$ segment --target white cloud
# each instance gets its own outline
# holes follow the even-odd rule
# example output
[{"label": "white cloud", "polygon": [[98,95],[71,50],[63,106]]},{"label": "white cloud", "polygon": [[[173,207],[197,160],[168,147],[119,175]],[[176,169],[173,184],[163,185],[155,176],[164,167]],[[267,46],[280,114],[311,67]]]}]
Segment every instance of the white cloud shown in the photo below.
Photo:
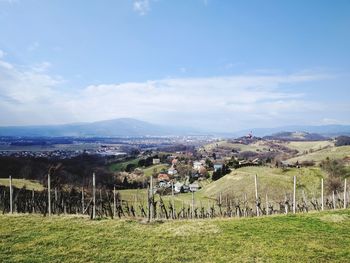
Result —
[{"label": "white cloud", "polygon": [[91,85],[81,89],[69,90],[63,88],[65,83],[62,78],[49,75],[46,70],[51,64],[47,62],[30,67],[17,66],[0,59],[0,125],[29,124],[39,124],[92,121],[122,117],[132,117],[159,123],[171,123],[175,125],[192,126],[202,126],[209,129],[238,129],[255,126],[275,126],[289,122],[294,124],[312,117],[314,113],[321,115],[327,110],[327,106],[316,101],[310,101],[307,94],[295,91],[290,87],[324,79],[329,75],[311,73],[306,73],[266,75],[247,75],[195,78],[175,78],[114,84]]},{"label": "white cloud", "polygon": [[146,15],[150,10],[150,1],[148,0],[135,0],[133,3],[133,8],[138,14],[142,15]]},{"label": "white cloud", "polygon": [[4,57],[6,54],[3,50],[0,50],[0,59]]}]

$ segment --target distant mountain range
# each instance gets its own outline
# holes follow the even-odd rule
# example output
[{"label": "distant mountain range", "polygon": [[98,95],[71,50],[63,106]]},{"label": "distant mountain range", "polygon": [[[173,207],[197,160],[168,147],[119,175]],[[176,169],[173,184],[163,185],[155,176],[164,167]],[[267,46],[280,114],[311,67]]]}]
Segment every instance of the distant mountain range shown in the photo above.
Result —
[{"label": "distant mountain range", "polygon": [[317,141],[329,139],[329,137],[324,136],[317,133],[299,132],[281,132],[271,135],[265,136],[262,138],[269,140],[273,140],[292,141]]},{"label": "distant mountain range", "polygon": [[271,128],[259,128],[247,129],[232,133],[235,136],[242,136],[246,135],[251,132],[252,132],[254,136],[261,137],[272,135],[279,133],[285,132],[300,133],[308,133],[316,135],[317,134],[322,136],[331,137],[335,137],[341,135],[350,135],[350,125],[322,125],[318,126],[296,125],[292,125],[288,126],[284,126]]},{"label": "distant mountain range", "polygon": [[283,132],[302,132],[312,134],[313,139],[319,136],[333,137],[341,135],[350,135],[350,125],[333,125],[311,126],[285,126],[273,128],[262,128],[248,129],[235,132],[226,131],[220,132],[210,132],[203,130],[197,130],[192,128],[177,126],[169,126],[154,124],[147,122],[129,118],[116,119],[89,123],[78,123],[59,125],[27,126],[14,126],[0,127],[0,136],[4,136],[37,137],[41,136],[50,137],[67,137],[71,136],[78,137],[126,137],[149,136],[170,136],[193,135],[210,135],[222,137],[238,137],[246,135],[252,131],[254,136],[262,137]]},{"label": "distant mountain range", "polygon": [[200,133],[189,128],[173,127],[154,124],[130,118],[122,118],[117,119],[87,123],[81,123],[58,125],[30,126],[16,126],[0,127],[0,136],[6,136],[37,137],[41,136],[46,137],[125,137],[150,136],[172,136],[183,135],[200,134]]}]

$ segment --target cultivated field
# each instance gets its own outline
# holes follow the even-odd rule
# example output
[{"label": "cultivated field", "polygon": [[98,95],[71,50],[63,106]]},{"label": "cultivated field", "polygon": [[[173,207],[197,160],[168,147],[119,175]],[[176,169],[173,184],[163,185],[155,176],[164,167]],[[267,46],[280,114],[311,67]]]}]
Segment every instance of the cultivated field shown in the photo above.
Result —
[{"label": "cultivated field", "polygon": [[292,158],[287,161],[293,162],[300,161],[298,162],[307,161],[314,161],[318,163],[324,160],[328,157],[331,159],[342,159],[345,157],[350,156],[350,146],[342,146],[338,147],[333,147],[324,149],[310,153]]},{"label": "cultivated field", "polygon": [[332,147],[334,146],[334,142],[332,141],[293,141],[284,143],[281,144],[291,149],[297,150],[301,154],[306,151],[311,151],[309,150],[315,151],[320,150],[326,147]]},{"label": "cultivated field", "polygon": [[[20,189],[24,187],[27,189],[31,190],[40,191],[44,190],[44,188],[39,182],[25,179],[17,179],[13,178],[12,181],[12,186]],[[0,178],[0,185],[7,186],[8,188],[9,184],[9,178]]]},{"label": "cultivated field", "polygon": [[247,199],[253,202],[255,199],[254,180],[254,176],[258,175],[258,183],[259,195],[263,198],[268,194],[269,201],[275,201],[275,202],[284,200],[286,194],[290,196],[293,190],[293,176],[295,175],[297,179],[297,197],[302,198],[303,190],[306,197],[318,197],[320,193],[320,178],[327,176],[318,168],[301,168],[303,169],[292,168],[285,171],[279,168],[272,168],[265,166],[260,167],[245,167],[232,171],[231,173],[212,183],[200,190],[202,196],[216,198],[220,194],[233,196],[242,200],[245,194],[247,195]]},{"label": "cultivated field", "polygon": [[265,151],[269,148],[264,141],[258,141],[258,142],[245,145],[246,144],[232,143],[225,140],[223,141],[221,141],[208,144],[202,147],[207,151],[211,151],[215,149],[217,147],[224,149],[233,149],[231,148],[239,149],[239,151],[254,151],[252,152],[259,151]]},{"label": "cultivated field", "polygon": [[258,218],[232,219],[198,220],[155,222],[147,224],[131,220],[96,220],[92,221],[86,218],[55,216],[51,218],[34,215],[0,215],[0,257],[3,262],[118,262],[348,262],[350,255],[350,209],[329,212],[315,213],[283,216],[285,215]]},{"label": "cultivated field", "polygon": [[[267,166],[259,167],[246,167],[240,168],[223,177],[216,181],[210,182],[204,181],[200,190],[194,193],[195,204],[199,206],[206,206],[210,203],[216,203],[220,194],[225,198],[226,194],[232,198],[243,200],[246,193],[247,199],[251,204],[255,202],[254,176],[258,175],[259,195],[264,201],[267,193],[269,201],[274,203],[285,200],[285,194],[290,199],[293,189],[293,176],[295,175],[297,179],[297,192],[296,190],[297,199],[301,200],[302,197],[306,197],[309,200],[313,198],[319,198],[321,189],[320,178],[326,178],[327,176],[319,167],[303,168],[299,169],[295,168],[291,168],[285,171],[279,168],[271,168]],[[136,199],[146,203],[147,193],[145,189],[138,190],[123,190],[119,191],[121,195],[122,199],[132,202]],[[175,203],[178,208],[183,205],[190,205],[192,201],[192,193],[183,193],[175,195]],[[162,198],[167,201],[171,200],[171,196],[163,196]]]}]

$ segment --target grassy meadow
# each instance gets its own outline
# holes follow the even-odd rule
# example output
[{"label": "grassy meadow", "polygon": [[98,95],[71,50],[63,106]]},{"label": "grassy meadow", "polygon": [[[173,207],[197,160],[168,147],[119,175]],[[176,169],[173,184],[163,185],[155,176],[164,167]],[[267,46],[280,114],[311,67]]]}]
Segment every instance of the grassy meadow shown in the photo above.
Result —
[{"label": "grassy meadow", "polygon": [[134,159],[130,160],[122,162],[114,163],[109,166],[109,170],[113,172],[117,172],[124,171],[126,168],[128,164],[133,164],[137,165],[140,159]]},{"label": "grassy meadow", "polygon": [[350,255],[350,210],[338,210],[338,211],[292,215],[284,215],[255,218],[173,221],[147,223],[130,220],[113,220],[109,219],[92,221],[86,218],[71,216],[54,216],[50,218],[37,215],[0,215],[0,257],[2,262],[68,262],[72,263],[101,262],[348,262]]},{"label": "grassy meadow", "polygon": [[300,161],[298,162],[307,161],[314,161],[317,163],[321,162],[321,161],[326,159],[328,157],[331,159],[342,159],[345,157],[350,156],[350,146],[341,146],[337,147],[332,147],[324,149],[310,153],[292,158],[287,161],[293,162]]},{"label": "grassy meadow", "polygon": [[334,142],[332,141],[289,141],[291,142],[287,142],[283,143],[283,145],[291,149],[297,150],[298,152],[302,154],[304,151],[308,151],[312,150],[315,151],[320,150],[326,147],[334,147]]},{"label": "grassy meadow", "polygon": [[[32,180],[23,179],[19,179],[13,178],[12,181],[12,186],[20,189],[24,187],[27,189],[31,190],[33,189],[36,191],[40,191],[44,190],[44,187],[39,182]],[[0,185],[6,186],[9,187],[9,178],[0,178]]]}]

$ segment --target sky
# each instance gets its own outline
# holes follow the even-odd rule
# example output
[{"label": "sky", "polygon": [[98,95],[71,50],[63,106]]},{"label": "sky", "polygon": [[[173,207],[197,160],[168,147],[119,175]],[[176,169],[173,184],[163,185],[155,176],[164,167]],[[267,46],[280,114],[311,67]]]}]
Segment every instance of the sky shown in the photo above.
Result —
[{"label": "sky", "polygon": [[76,122],[90,122],[118,118],[134,118],[159,124],[185,126],[227,132],[250,128],[296,125],[350,124],[350,0],[328,0],[256,0],[109,0],[49,0],[0,0],[0,126],[56,124]]}]

